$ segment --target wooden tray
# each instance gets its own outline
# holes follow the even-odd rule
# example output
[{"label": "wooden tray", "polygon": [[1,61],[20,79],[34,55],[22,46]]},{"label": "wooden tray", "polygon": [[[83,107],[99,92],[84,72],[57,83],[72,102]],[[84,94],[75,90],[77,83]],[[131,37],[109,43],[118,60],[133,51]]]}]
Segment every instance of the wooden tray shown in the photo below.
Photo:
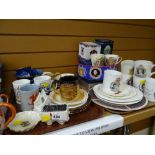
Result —
[{"label": "wooden tray", "polygon": [[[99,118],[103,117],[104,112],[104,108],[101,107],[93,103],[90,103],[90,104],[86,110],[80,113],[76,114],[70,116],[70,120],[63,125],[61,125],[56,122],[55,122],[50,126],[49,126],[45,123],[40,122],[34,129],[28,132],[22,133],[18,133],[11,131],[8,129],[4,130],[3,134],[6,135],[38,135],[47,133],[58,130],[64,128],[79,124],[85,122]],[[13,104],[17,107],[17,111],[20,111],[20,107],[16,104]]]}]

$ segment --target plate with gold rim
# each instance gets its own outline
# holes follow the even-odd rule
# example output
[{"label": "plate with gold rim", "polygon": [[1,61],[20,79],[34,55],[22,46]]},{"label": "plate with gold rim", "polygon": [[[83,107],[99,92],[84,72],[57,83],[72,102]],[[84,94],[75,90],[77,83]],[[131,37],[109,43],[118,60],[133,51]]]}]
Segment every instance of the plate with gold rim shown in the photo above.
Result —
[{"label": "plate with gold rim", "polygon": [[56,104],[66,104],[71,107],[75,107],[85,103],[86,102],[88,98],[88,94],[85,90],[81,89],[79,89],[79,90],[76,97],[72,100],[71,101],[67,101],[67,102],[62,100],[60,92],[60,89],[55,90],[57,91],[53,91],[50,93],[50,97],[51,101],[55,103]]}]

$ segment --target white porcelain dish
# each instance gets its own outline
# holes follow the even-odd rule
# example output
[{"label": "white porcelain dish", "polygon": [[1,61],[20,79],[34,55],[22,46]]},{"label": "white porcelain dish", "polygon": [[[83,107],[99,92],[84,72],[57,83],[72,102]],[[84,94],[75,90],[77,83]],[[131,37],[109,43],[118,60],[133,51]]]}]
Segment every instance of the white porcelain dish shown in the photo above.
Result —
[{"label": "white porcelain dish", "polygon": [[100,84],[100,91],[101,91],[106,94],[110,96],[117,97],[121,97],[126,96],[132,91],[132,87],[128,85],[124,84],[121,85],[119,89],[119,93],[114,93],[116,94],[112,93],[107,93],[107,90],[103,88],[103,84]]},{"label": "white porcelain dish", "polygon": [[112,103],[117,104],[124,104],[125,105],[134,104],[134,103],[139,101],[142,100],[143,96],[143,93],[137,89],[135,88],[134,88],[136,91],[137,95],[133,97],[125,99],[121,99],[117,98],[116,99],[114,98],[110,98],[106,96],[100,91],[99,90],[99,85],[97,85],[93,87],[94,94],[100,99],[103,100],[105,100]]},{"label": "white porcelain dish", "polygon": [[101,83],[99,87],[98,85],[98,91],[101,91],[99,92],[103,94],[103,96],[107,96],[107,97],[115,99],[118,99],[123,100],[121,99],[125,100],[123,99],[128,99],[137,95],[137,92],[135,88],[130,86],[129,85],[130,91],[129,92],[123,95],[121,95],[119,96],[118,94],[114,95],[107,94],[106,91],[103,90],[102,92],[102,84]]},{"label": "white porcelain dish", "polygon": [[15,117],[12,121],[8,126],[9,129],[15,132],[26,132],[32,129],[37,125],[40,120],[41,120],[40,115],[38,112],[32,111],[23,111],[25,112],[21,112],[17,113]]}]

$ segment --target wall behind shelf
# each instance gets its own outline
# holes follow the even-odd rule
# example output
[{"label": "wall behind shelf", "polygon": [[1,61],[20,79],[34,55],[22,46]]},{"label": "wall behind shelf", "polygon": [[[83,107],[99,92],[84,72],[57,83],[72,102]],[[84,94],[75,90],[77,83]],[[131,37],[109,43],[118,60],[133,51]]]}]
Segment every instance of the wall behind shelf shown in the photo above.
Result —
[{"label": "wall behind shelf", "polygon": [[5,90],[9,93],[12,81],[15,80],[15,70],[18,68],[30,65],[35,68],[45,69],[45,71],[58,72],[70,72],[77,73],[77,65],[78,61],[77,57],[78,53],[78,46],[79,42],[84,41],[93,41],[97,38],[105,38],[114,40],[114,49],[113,53],[119,54],[124,59],[145,59],[150,60],[155,62],[155,20],[0,20],[0,62],[4,63],[4,83]]}]

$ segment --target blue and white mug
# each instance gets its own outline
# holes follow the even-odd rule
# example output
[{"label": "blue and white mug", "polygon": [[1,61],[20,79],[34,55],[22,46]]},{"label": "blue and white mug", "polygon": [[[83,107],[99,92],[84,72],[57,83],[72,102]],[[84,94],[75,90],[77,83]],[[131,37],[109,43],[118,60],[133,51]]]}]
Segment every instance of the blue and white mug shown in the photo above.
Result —
[{"label": "blue and white mug", "polygon": [[34,108],[34,102],[36,99],[38,95],[39,91],[39,86],[35,84],[29,84],[20,88],[21,98],[21,107],[22,111],[32,111]]}]

